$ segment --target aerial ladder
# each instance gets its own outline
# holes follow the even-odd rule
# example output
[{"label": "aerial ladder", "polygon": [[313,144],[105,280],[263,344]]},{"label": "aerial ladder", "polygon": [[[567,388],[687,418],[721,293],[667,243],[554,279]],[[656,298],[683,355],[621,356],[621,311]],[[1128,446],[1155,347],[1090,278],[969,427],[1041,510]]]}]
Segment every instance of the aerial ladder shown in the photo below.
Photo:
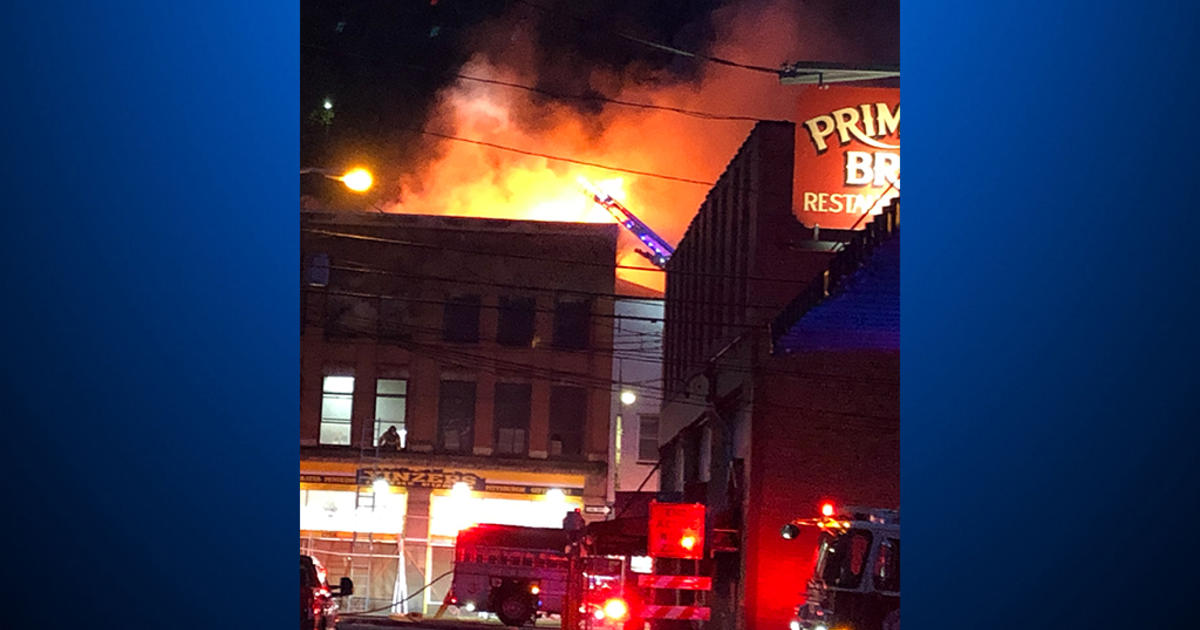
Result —
[{"label": "aerial ladder", "polygon": [[638,249],[634,250],[658,267],[665,270],[667,262],[675,250],[669,243],[657,234],[628,209],[610,195],[599,189],[581,176],[578,181],[592,198],[594,202],[608,210],[618,222],[622,225],[647,246],[649,250]]}]

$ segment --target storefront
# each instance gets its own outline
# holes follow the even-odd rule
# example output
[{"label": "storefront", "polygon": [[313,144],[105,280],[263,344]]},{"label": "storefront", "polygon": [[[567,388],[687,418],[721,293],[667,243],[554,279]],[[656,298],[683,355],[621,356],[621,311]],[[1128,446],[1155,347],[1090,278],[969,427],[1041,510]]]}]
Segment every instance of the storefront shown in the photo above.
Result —
[{"label": "storefront", "polygon": [[387,609],[391,603],[400,602],[432,580],[434,584],[405,603],[391,608],[391,612],[436,612],[449,588],[455,538],[459,530],[482,522],[537,527],[560,527],[566,512],[583,507],[585,475],[486,470],[461,470],[383,466],[360,468],[356,462],[302,461],[300,485],[300,551],[318,555],[328,568],[332,580],[348,575],[355,583],[355,594],[345,606],[348,611]]}]

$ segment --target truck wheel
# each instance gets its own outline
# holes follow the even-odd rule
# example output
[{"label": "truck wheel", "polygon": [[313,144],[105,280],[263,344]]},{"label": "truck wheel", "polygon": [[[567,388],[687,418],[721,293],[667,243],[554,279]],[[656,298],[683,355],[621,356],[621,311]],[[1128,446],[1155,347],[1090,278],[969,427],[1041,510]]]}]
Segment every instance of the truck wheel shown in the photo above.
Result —
[{"label": "truck wheel", "polygon": [[496,613],[498,617],[505,625],[520,627],[527,623],[534,613],[534,609],[525,593],[511,590],[501,596]]}]

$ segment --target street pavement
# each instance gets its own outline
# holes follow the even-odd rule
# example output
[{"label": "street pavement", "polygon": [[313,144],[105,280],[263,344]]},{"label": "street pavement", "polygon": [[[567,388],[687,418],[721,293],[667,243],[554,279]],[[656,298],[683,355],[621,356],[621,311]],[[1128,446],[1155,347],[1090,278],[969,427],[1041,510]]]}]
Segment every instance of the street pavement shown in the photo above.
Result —
[{"label": "street pavement", "polygon": [[[494,618],[489,620],[476,619],[450,618],[435,619],[422,617],[414,619],[399,615],[385,616],[359,616],[342,614],[337,625],[338,630],[381,630],[391,628],[406,628],[414,630],[501,630],[506,627]],[[524,627],[551,630],[558,630],[560,625],[557,620],[539,619],[535,626]]]}]

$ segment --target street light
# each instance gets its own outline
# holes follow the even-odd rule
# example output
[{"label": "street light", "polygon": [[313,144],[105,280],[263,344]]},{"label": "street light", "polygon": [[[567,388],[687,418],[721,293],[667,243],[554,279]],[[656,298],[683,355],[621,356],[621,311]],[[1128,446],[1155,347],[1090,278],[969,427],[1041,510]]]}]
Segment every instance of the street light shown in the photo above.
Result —
[{"label": "street light", "polygon": [[316,168],[301,168],[300,174],[317,173],[329,179],[340,181],[351,190],[357,192],[365,192],[370,189],[373,184],[373,177],[370,172],[363,168],[354,168],[340,175],[335,172],[328,169]]},{"label": "street light", "polygon": [[620,399],[621,403],[627,406],[633,404],[637,399],[636,395],[633,391],[629,390],[624,390],[620,395]]}]

